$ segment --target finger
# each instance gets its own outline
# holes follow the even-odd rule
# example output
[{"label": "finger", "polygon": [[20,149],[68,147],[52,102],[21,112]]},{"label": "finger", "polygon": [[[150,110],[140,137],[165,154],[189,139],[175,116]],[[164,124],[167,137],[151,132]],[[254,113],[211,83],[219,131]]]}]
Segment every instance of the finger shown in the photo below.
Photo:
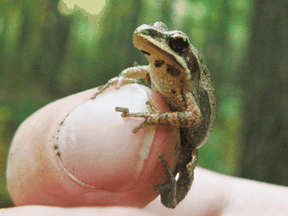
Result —
[{"label": "finger", "polygon": [[110,89],[93,100],[89,100],[96,90],[90,90],[73,95],[54,102],[42,108],[27,119],[18,129],[13,140],[9,154],[7,170],[7,181],[9,192],[16,205],[29,205],[34,204],[56,206],[90,206],[121,205],[142,207],[155,198],[159,193],[154,191],[154,186],[165,183],[165,175],[161,162],[156,158],[161,151],[169,160],[170,166],[174,168],[176,157],[175,152],[178,135],[177,130],[167,126],[147,127],[142,129],[136,134],[132,134],[132,129],[143,121],[143,119],[127,118],[122,118],[119,113],[114,111],[116,106],[127,107],[132,111],[148,111],[145,101],[151,100],[159,110],[167,111],[167,107],[159,96],[145,88],[145,92],[138,84],[124,86],[120,90]]}]

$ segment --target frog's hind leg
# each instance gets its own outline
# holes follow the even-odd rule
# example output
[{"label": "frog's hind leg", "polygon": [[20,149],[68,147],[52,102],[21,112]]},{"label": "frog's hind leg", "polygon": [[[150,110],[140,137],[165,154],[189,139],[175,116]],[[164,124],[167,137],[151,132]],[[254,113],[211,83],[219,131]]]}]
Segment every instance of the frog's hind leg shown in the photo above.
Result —
[{"label": "frog's hind leg", "polygon": [[156,190],[160,190],[161,198],[161,203],[165,206],[169,208],[175,208],[177,204],[175,199],[176,197],[176,181],[174,176],[167,162],[161,152],[158,156],[159,159],[163,164],[169,176],[169,181],[166,183],[162,185],[155,186],[154,189]]},{"label": "frog's hind leg", "polygon": [[192,158],[190,162],[188,163],[184,169],[180,171],[180,175],[178,180],[177,181],[177,194],[176,196],[177,204],[183,200],[187,194],[191,187],[194,180],[194,171],[197,165],[198,159],[198,149],[194,149],[196,150],[192,153]]},{"label": "frog's hind leg", "polygon": [[187,164],[185,168],[180,170],[179,177],[179,178],[176,183],[176,181],[172,172],[167,162],[164,157],[161,153],[158,155],[160,161],[162,162],[166,169],[169,175],[169,181],[163,185],[156,186],[154,190],[161,190],[161,201],[163,205],[169,208],[174,208],[184,199],[192,185],[194,178],[194,170],[197,165],[198,157],[198,151],[196,148],[193,153],[191,161]]}]

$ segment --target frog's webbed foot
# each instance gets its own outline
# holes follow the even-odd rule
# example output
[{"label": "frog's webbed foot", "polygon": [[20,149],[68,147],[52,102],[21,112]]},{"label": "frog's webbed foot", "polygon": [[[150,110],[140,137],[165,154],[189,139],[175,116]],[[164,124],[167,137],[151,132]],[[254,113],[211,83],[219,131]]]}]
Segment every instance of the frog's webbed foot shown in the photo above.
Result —
[{"label": "frog's webbed foot", "polygon": [[166,183],[162,185],[155,186],[154,190],[160,190],[162,204],[169,208],[175,208],[185,197],[190,189],[194,179],[194,170],[197,165],[198,157],[198,151],[196,148],[194,152],[193,152],[191,161],[187,164],[185,168],[180,170],[179,177],[179,178],[176,183],[175,178],[167,162],[161,152],[158,156],[159,159],[163,164],[169,176],[169,181]]},{"label": "frog's webbed foot", "polygon": [[152,125],[159,124],[158,115],[157,115],[160,111],[153,105],[151,101],[147,101],[146,103],[149,107],[152,112],[151,113],[147,112],[131,113],[129,113],[129,109],[127,108],[119,107],[115,107],[115,111],[122,112],[122,117],[140,117],[145,119],[146,120],[139,125],[135,127],[132,131],[134,133],[138,132],[140,129],[149,125]]},{"label": "frog's webbed foot", "polygon": [[107,89],[112,86],[115,86],[116,84],[116,88],[117,90],[123,86],[127,84],[133,83],[137,83],[137,80],[132,78],[127,78],[120,75],[120,76],[115,77],[111,79],[104,85],[98,88],[97,92],[95,93],[94,94],[90,99],[95,99],[98,95],[102,93]]}]

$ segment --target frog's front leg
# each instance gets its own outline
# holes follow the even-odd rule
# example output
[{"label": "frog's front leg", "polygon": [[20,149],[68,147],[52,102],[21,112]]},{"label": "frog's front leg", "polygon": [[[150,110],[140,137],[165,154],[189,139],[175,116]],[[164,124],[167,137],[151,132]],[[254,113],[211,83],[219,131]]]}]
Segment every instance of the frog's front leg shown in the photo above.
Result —
[{"label": "frog's front leg", "polygon": [[137,83],[137,79],[141,79],[142,78],[147,79],[147,78],[149,75],[149,66],[134,66],[136,67],[131,67],[126,69],[121,72],[118,76],[111,79],[104,85],[98,88],[97,92],[91,97],[92,100],[96,98],[98,95],[102,93],[107,89],[112,86],[115,86],[116,84],[116,89],[118,89],[122,87],[124,85],[131,83]]},{"label": "frog's front leg", "polygon": [[150,108],[152,112],[148,112],[130,113],[128,108],[116,107],[115,110],[116,111],[122,112],[122,117],[140,117],[145,119],[145,121],[133,129],[132,132],[135,133],[140,130],[140,129],[149,125],[169,125],[175,127],[187,127],[197,129],[200,124],[201,119],[201,115],[200,110],[196,103],[195,99],[192,94],[187,94],[186,97],[187,109],[184,111],[166,112],[160,113],[154,106],[152,102],[148,101],[146,103]]},{"label": "frog's front leg", "polygon": [[[200,112],[198,107],[195,107],[194,109],[183,112],[167,112],[161,113],[154,108],[150,106],[154,113],[145,112],[133,113],[129,113],[129,109],[128,108],[118,107],[115,108],[115,111],[122,112],[122,117],[140,117],[145,119],[145,121],[133,129],[132,132],[135,133],[140,130],[140,129],[149,125],[169,125],[175,127],[188,127],[197,128],[200,124]],[[151,104],[151,101],[147,103]]]}]

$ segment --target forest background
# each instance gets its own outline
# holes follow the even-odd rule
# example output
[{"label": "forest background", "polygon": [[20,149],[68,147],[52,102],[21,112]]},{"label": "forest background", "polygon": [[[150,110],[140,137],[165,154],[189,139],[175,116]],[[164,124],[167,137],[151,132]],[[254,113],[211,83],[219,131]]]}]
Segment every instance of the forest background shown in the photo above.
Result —
[{"label": "forest background", "polygon": [[6,187],[5,176],[6,162],[10,144],[16,129],[27,117],[43,106],[57,99],[104,84],[111,78],[117,75],[124,69],[133,65],[134,60],[141,64],[148,64],[143,56],[132,44],[132,32],[141,24],[149,24],[159,21],[166,23],[170,29],[181,30],[189,36],[191,42],[200,52],[214,80],[218,103],[217,119],[211,137],[200,150],[199,166],[226,174],[288,186],[288,114],[287,110],[288,106],[288,4],[287,0],[221,0],[217,1],[167,0],[158,1],[146,0],[109,1],[69,0],[20,0],[16,1],[0,0],[0,207],[13,206]]}]

